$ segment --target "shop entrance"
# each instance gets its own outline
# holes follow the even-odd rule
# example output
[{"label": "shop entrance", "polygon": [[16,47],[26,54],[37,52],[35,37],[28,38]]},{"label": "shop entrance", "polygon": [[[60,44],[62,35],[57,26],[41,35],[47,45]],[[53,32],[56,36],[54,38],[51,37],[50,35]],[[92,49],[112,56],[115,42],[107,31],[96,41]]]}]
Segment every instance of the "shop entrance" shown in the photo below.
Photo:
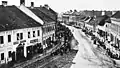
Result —
[{"label": "shop entrance", "polygon": [[32,46],[28,46],[27,49],[27,57],[28,59],[32,58],[33,54],[33,47]]},{"label": "shop entrance", "polygon": [[23,60],[25,58],[24,55],[24,44],[19,44],[17,48],[16,49],[16,60]]},{"label": "shop entrance", "polygon": [[12,52],[12,62],[15,62],[15,52]]},{"label": "shop entrance", "polygon": [[42,54],[43,52],[43,48],[40,42],[39,44],[37,44],[38,53]]}]

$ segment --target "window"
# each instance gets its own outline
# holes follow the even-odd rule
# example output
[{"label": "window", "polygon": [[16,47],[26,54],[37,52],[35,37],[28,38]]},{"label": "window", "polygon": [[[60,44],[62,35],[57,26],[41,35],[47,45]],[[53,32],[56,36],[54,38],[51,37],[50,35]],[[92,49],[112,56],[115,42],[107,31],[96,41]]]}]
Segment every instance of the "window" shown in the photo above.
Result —
[{"label": "window", "polygon": [[18,32],[17,35],[17,40],[20,40],[20,37]]},{"label": "window", "polygon": [[40,30],[38,30],[38,36],[40,36]]},{"label": "window", "polygon": [[3,36],[0,36],[0,44],[3,44],[4,42]]},{"label": "window", "polygon": [[111,35],[111,41],[113,41],[113,38],[114,40],[112,33]]},{"label": "window", "polygon": [[8,35],[8,42],[11,42],[11,35]]},{"label": "window", "polygon": [[45,28],[44,27],[42,31],[43,31],[44,34],[45,32]]},{"label": "window", "polygon": [[28,38],[30,38],[30,32],[28,32]]},{"label": "window", "polygon": [[23,33],[17,33],[17,40],[22,40],[23,38]]},{"label": "window", "polygon": [[45,39],[43,42],[43,45],[45,45]]},{"label": "window", "polygon": [[33,31],[33,37],[35,37],[35,31]]},{"label": "window", "polygon": [[11,51],[9,51],[8,54],[9,57],[13,56],[12,55]]},{"label": "window", "polygon": [[20,33],[20,39],[23,39],[23,33]]},{"label": "window", "polygon": [[4,60],[4,53],[1,53],[1,60]]}]

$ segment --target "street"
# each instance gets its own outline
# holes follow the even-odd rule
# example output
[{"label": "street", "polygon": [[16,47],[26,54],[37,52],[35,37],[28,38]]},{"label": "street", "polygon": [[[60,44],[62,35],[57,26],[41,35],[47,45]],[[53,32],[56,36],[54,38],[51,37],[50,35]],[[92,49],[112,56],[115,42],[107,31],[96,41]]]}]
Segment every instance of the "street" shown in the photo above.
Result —
[{"label": "street", "polygon": [[110,67],[114,68],[114,66],[113,62],[110,58],[103,54],[105,52],[102,50],[99,49],[101,48],[97,48],[97,45],[92,44],[91,40],[80,30],[82,29],[77,29],[73,27],[65,25],[67,26],[65,27],[68,27],[71,31],[73,34],[73,35],[78,42],[79,43],[78,46],[79,51],[78,52],[73,60],[73,62],[76,64],[72,64],[71,68],[81,68],[79,67],[86,68],[112,68]]}]

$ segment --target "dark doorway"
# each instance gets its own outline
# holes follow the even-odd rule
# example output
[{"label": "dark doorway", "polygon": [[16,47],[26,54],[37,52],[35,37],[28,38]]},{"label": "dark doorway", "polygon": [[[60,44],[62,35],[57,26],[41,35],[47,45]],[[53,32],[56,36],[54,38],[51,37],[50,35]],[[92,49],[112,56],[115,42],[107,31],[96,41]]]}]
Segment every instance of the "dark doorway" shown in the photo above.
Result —
[{"label": "dark doorway", "polygon": [[43,52],[43,48],[40,42],[39,44],[37,44],[38,53],[42,54]]},{"label": "dark doorway", "polygon": [[24,58],[24,47],[22,45],[21,47],[17,47],[16,52],[16,58],[19,62],[19,60],[23,60]]},{"label": "dark doorway", "polygon": [[12,61],[15,62],[15,52],[12,52]]},{"label": "dark doorway", "polygon": [[33,54],[32,56],[33,52],[33,47],[32,46],[28,46],[27,49],[27,57],[28,59],[32,58]]}]

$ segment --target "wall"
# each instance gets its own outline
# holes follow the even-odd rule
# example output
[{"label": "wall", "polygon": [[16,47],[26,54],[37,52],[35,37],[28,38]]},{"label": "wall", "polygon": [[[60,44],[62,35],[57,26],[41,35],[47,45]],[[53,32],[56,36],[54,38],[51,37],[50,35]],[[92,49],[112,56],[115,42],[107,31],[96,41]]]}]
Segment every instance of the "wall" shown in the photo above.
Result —
[{"label": "wall", "polygon": [[[0,59],[1,63],[0,64],[5,63],[5,60],[1,61],[1,53],[4,53],[4,58],[6,58],[6,62],[10,59],[12,58],[8,58],[8,51],[13,51],[11,52],[16,51],[16,49],[18,45],[20,42],[25,40],[25,48],[28,46],[33,45],[37,43],[42,43],[42,28],[40,27],[32,27],[34,28],[29,28],[19,29],[8,31],[6,31],[0,32],[0,36],[4,36],[4,44],[0,44]],[[21,40],[17,40],[17,35],[16,34],[19,33],[23,33],[23,39]],[[28,31],[32,32],[31,33],[31,35],[33,35],[33,31],[35,31],[36,31],[35,33],[36,35],[36,37],[34,37],[28,38]],[[11,35],[11,42],[9,43],[6,41],[8,40],[7,35],[11,34],[9,35]],[[33,43],[29,43],[31,42],[29,41],[34,39],[38,39],[38,42]],[[37,31],[38,30],[40,30],[40,36],[37,36]]]}]

